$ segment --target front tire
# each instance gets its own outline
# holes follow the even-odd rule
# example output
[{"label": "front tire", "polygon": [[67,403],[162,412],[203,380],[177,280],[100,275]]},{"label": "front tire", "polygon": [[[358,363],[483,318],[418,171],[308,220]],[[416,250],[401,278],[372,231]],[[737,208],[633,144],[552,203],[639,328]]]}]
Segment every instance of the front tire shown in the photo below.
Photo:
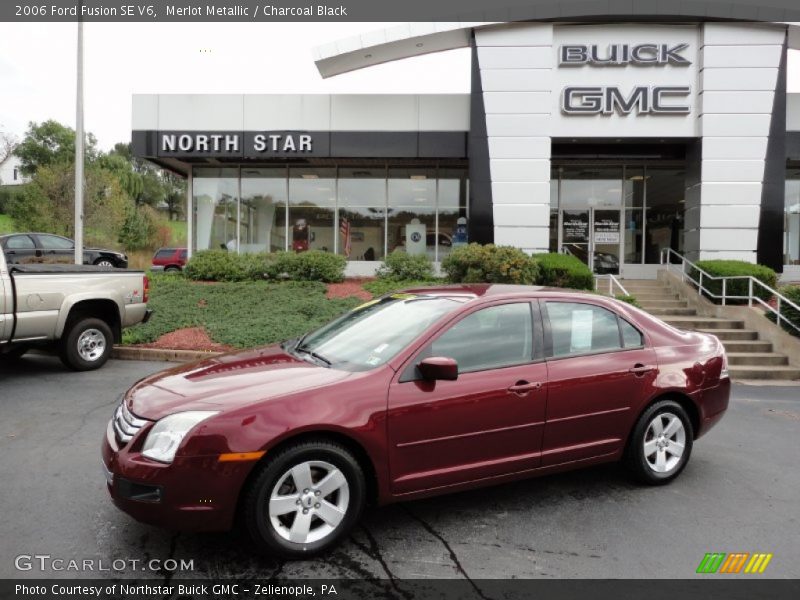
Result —
[{"label": "front tire", "polygon": [[111,260],[102,258],[95,261],[93,265],[108,268],[113,268],[116,266],[115,265]]},{"label": "front tire", "polygon": [[108,324],[97,318],[85,318],[73,323],[61,338],[60,357],[65,366],[76,371],[86,371],[98,369],[106,363],[111,353],[113,342],[113,335]]},{"label": "front tire", "polygon": [[337,443],[321,440],[296,444],[284,449],[262,466],[246,490],[243,502],[244,523],[252,539],[263,552],[289,559],[307,558],[327,551],[346,537],[361,515],[366,499],[366,484],[363,470],[351,452]]},{"label": "front tire", "polygon": [[673,400],[662,400],[647,408],[637,422],[632,432],[626,456],[626,465],[636,479],[643,483],[651,485],[662,485],[670,482],[680,474],[688,462],[692,451],[694,434],[691,421],[683,407]]}]

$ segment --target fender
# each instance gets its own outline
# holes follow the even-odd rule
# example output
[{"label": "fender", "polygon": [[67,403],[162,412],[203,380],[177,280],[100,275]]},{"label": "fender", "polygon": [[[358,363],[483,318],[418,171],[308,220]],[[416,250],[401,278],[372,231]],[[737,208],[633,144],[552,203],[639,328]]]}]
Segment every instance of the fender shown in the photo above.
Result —
[{"label": "fender", "polygon": [[68,316],[75,305],[83,301],[111,301],[115,303],[117,307],[117,313],[121,324],[123,323],[125,310],[125,304],[124,300],[120,294],[106,292],[102,294],[98,295],[96,291],[92,291],[69,295],[65,300],[60,309],[55,331],[55,338],[58,339],[62,337]]}]

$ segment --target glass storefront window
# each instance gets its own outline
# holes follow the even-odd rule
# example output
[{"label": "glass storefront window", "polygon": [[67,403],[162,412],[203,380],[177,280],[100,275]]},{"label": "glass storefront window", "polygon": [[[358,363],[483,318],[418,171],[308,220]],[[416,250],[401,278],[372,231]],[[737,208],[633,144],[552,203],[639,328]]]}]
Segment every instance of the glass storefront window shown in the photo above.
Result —
[{"label": "glass storefront window", "polygon": [[237,223],[238,217],[238,188],[239,184],[237,168],[198,168],[194,170],[193,181],[194,229],[195,245],[196,250],[223,249],[236,252],[238,248]]},{"label": "glass storefront window", "polygon": [[560,201],[561,208],[609,208],[620,207],[622,200],[622,167],[578,166],[576,167],[566,167],[562,169],[560,192],[561,196]]},{"label": "glass storefront window", "polygon": [[625,263],[632,264],[640,264],[642,260],[643,209],[628,209],[625,211],[624,232],[624,239],[623,241],[625,253]]},{"label": "glass storefront window", "polygon": [[295,167],[285,165],[268,167],[248,166],[225,168],[197,167],[193,172],[194,250],[223,249],[238,252],[272,252],[284,250],[299,252],[313,249],[338,253],[354,261],[378,261],[384,258],[387,250],[413,251],[440,260],[456,245],[467,242],[469,181],[467,168],[416,166],[387,168],[383,166]]},{"label": "glass storefront window", "polygon": [[292,168],[289,177],[289,249],[299,253],[309,250],[318,250],[334,252],[337,246],[335,223],[336,189],[336,170],[332,168]]},{"label": "glass storefront window", "polygon": [[789,265],[800,265],[800,168],[796,167],[791,167],[787,170],[785,186],[785,224],[784,229],[785,233],[784,248],[784,264]]},{"label": "glass storefront window", "polygon": [[339,231],[338,253],[345,256],[350,260],[382,260],[384,256],[385,224],[386,218],[386,170],[382,167],[340,168],[338,183]]},{"label": "glass storefront window", "polygon": [[467,170],[462,169],[440,169],[438,183],[438,261],[443,260],[450,252],[454,246],[462,245],[468,242],[466,233],[468,224],[468,215],[467,211],[468,201]]},{"label": "glass storefront window", "polygon": [[404,251],[410,254],[424,254],[435,261],[436,248],[436,170],[432,168],[416,167],[407,168],[390,168],[388,176],[388,222],[387,241],[389,252]]},{"label": "glass storefront window", "polygon": [[644,205],[644,200],[645,180],[646,180],[644,168],[639,166],[628,166],[625,170],[624,197],[624,206],[640,208]]},{"label": "glass storefront window", "polygon": [[646,183],[645,192],[646,196],[645,249],[645,263],[659,263],[662,249],[671,248],[679,253],[683,253],[684,208],[685,186],[685,172],[682,168],[646,167]]},{"label": "glass storefront window", "polygon": [[273,252],[285,249],[287,236],[286,225],[287,193],[286,168],[241,168],[241,192],[242,196],[240,211],[241,222],[240,229],[240,252]]}]

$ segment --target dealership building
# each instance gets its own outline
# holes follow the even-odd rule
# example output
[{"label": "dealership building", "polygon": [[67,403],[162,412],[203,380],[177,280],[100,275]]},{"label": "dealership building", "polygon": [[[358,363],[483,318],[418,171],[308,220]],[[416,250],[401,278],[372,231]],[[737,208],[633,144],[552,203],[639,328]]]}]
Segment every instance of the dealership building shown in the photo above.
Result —
[{"label": "dealership building", "polygon": [[786,94],[787,50],[800,47],[800,28],[784,23],[665,18],[657,22],[606,22],[595,14],[592,18],[516,23],[416,23],[375,32],[317,48],[316,64],[323,77],[437,51],[471,47],[471,94],[347,95],[134,95],[132,140],[137,155],[187,177],[190,251],[219,248],[235,252],[318,249],[347,256],[349,274],[370,274],[392,251],[425,254],[438,263],[456,246],[472,241],[516,246],[528,252],[567,252],[586,262],[597,272],[639,278],[654,277],[664,248],[671,248],[691,259],[739,259],[766,264],[783,272],[786,280],[800,280],[800,94]]}]

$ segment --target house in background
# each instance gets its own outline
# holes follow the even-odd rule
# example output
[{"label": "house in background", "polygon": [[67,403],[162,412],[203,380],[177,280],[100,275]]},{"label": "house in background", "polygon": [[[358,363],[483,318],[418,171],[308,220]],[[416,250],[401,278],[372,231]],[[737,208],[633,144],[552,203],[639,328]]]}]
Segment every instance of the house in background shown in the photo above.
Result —
[{"label": "house in background", "polygon": [[21,160],[13,154],[0,163],[0,186],[9,186],[20,185],[28,182],[29,178],[23,175],[21,171]]}]

